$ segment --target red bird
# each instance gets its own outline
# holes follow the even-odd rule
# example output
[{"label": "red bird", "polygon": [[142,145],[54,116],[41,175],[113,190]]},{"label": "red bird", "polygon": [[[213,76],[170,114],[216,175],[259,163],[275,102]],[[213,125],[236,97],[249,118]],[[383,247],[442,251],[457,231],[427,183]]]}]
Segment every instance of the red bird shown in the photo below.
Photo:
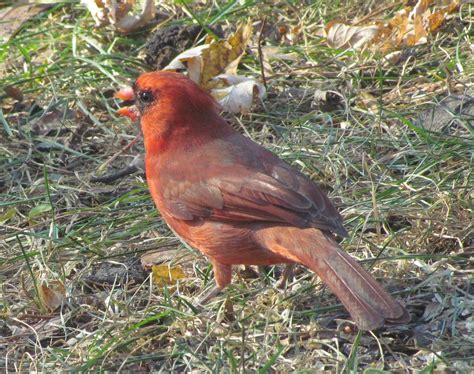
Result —
[{"label": "red bird", "polygon": [[135,100],[135,106],[120,108],[119,113],[135,120],[140,118],[146,153],[146,176],[150,192],[165,221],[178,236],[211,260],[217,285],[215,294],[231,283],[231,265],[243,264],[250,265],[291,264],[300,263],[314,271],[340,299],[360,329],[369,330],[378,328],[386,323],[406,323],[411,319],[405,308],[392,298],[372,276],[339,247],[330,232],[346,236],[341,217],[323,191],[307,177],[269,151],[235,131],[220,115],[218,105],[208,93],[183,75],[171,72],[152,72],[141,75],[131,88],[122,89],[115,96],[123,100]]}]

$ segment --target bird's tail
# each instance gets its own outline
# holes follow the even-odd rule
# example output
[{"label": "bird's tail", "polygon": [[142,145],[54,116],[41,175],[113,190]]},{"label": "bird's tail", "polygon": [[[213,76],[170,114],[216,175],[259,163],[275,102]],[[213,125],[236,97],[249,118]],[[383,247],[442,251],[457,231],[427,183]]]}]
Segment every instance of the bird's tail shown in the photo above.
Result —
[{"label": "bird's tail", "polygon": [[410,322],[410,316],[403,306],[384,290],[382,286],[360,265],[349,255],[341,249],[337,243],[328,235],[317,229],[299,229],[291,227],[265,228],[258,234],[260,242],[267,248],[296,262],[302,263],[316,273],[336,296],[338,297],[360,329],[365,330],[372,330],[380,327],[387,323],[396,323],[401,324]]}]

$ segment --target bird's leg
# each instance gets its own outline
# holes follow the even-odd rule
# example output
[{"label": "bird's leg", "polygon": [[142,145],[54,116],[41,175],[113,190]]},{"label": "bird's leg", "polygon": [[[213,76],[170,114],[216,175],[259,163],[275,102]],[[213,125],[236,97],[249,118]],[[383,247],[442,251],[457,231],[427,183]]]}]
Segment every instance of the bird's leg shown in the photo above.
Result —
[{"label": "bird's leg", "polygon": [[225,287],[231,283],[232,269],[231,265],[226,265],[218,263],[219,262],[212,261],[214,273],[214,277],[216,282],[216,286],[214,287],[202,297],[199,299],[198,303],[202,305],[206,304],[208,302],[213,298],[219,294]]},{"label": "bird's leg", "polygon": [[284,289],[287,285],[288,280],[293,278],[294,274],[294,269],[295,265],[293,264],[286,264],[283,272],[280,279],[276,284],[276,287],[280,289]]}]

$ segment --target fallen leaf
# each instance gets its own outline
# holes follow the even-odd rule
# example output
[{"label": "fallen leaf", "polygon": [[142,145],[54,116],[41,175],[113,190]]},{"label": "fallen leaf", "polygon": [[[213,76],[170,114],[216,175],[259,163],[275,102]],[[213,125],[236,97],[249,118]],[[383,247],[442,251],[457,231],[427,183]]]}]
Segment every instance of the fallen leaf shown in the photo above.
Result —
[{"label": "fallen leaf", "polygon": [[461,3],[457,0],[456,1],[452,1],[449,5],[435,12],[428,17],[429,29],[430,32],[432,33],[438,30],[446,19],[447,16],[455,12],[459,8],[460,4]]},{"label": "fallen leaf", "polygon": [[282,25],[277,28],[279,38],[281,43],[289,44],[290,45],[294,45],[299,41],[301,34],[301,29],[302,29],[301,25],[291,26],[286,25]]},{"label": "fallen leaf", "polygon": [[236,75],[238,64],[242,57],[252,34],[252,27],[249,23],[239,27],[235,33],[227,39],[215,41],[185,51],[177,56],[164,70],[182,71],[187,69],[188,77],[208,90],[221,105],[223,110],[235,113],[245,113],[249,112],[255,97],[262,99],[267,95],[264,86],[252,78]]},{"label": "fallen leaf", "polygon": [[329,22],[326,26],[327,38],[327,42],[329,46],[337,48],[347,48],[360,49],[369,46],[373,49],[388,53],[403,47],[410,47],[426,43],[428,39],[429,34],[438,30],[448,17],[448,15],[453,13],[459,8],[460,0],[451,1],[446,7],[440,9],[433,13],[430,7],[433,3],[433,0],[418,0],[413,7],[407,6],[395,13],[393,17],[387,21],[383,19],[373,22],[376,24],[361,26],[354,26],[348,25],[335,21]]},{"label": "fallen leaf", "polygon": [[0,39],[7,41],[13,36],[14,36],[24,23],[29,20],[33,18],[41,12],[46,9],[52,6],[52,4],[18,4],[13,6],[4,8],[0,10]]},{"label": "fallen leaf", "polygon": [[156,10],[153,0],[143,0],[141,13],[137,15],[131,15],[127,14],[135,7],[135,0],[81,0],[81,3],[86,6],[96,23],[96,27],[103,27],[109,25],[115,26],[116,30],[123,33],[134,31],[147,25],[150,21],[154,19]]},{"label": "fallen leaf", "polygon": [[65,298],[65,288],[63,283],[59,281],[53,281],[47,286],[43,283],[39,288],[39,296],[42,306],[46,308],[50,312],[54,311],[61,305]]},{"label": "fallen leaf", "polygon": [[[57,339],[59,333],[64,333],[64,326],[69,322],[72,317],[72,312],[68,311],[69,312],[64,312],[59,315],[51,316],[46,316],[42,318],[39,318],[37,322],[29,321],[22,318],[12,317],[12,321],[21,321],[21,324],[17,325],[12,324],[9,327],[12,332],[12,336],[16,336],[19,338],[29,339],[33,337],[38,341],[42,341],[46,339]],[[77,313],[73,314],[76,318]],[[25,322],[29,323],[25,326]]]},{"label": "fallen leaf", "polygon": [[349,48],[360,49],[367,45],[377,34],[380,28],[374,25],[368,26],[350,26],[340,23],[336,23],[331,26],[328,31],[327,42],[329,46],[340,49]]},{"label": "fallen leaf", "polygon": [[23,92],[18,88],[14,86],[7,86],[3,89],[7,96],[8,96],[18,101],[18,102],[22,102],[24,98]]},{"label": "fallen leaf", "polygon": [[188,77],[195,82],[199,84],[201,80],[202,59],[201,55],[203,50],[209,47],[208,43],[203,45],[198,46],[185,51],[180,54],[169,63],[163,70],[181,71],[186,70],[188,71]]},{"label": "fallen leaf", "polygon": [[125,33],[137,30],[144,27],[152,21],[155,17],[156,9],[153,0],[145,0],[142,11],[139,15],[129,15],[127,14],[116,23],[116,27],[119,32]]},{"label": "fallen leaf", "polygon": [[203,66],[202,72],[201,83],[203,86],[208,87],[213,78],[221,74],[229,74],[233,75],[237,73],[237,68],[246,48],[252,34],[252,27],[249,23],[244,25],[240,26],[234,34],[226,40],[220,40],[210,44],[208,49],[203,50],[202,62]]},{"label": "fallen leaf", "polygon": [[234,113],[248,113],[251,108],[255,97],[262,99],[265,97],[266,93],[265,87],[261,84],[252,79],[246,77],[240,76],[220,75],[214,79],[226,81],[229,86],[224,88],[215,88],[210,91],[213,96],[219,103],[222,106],[223,110]]},{"label": "fallen leaf", "polygon": [[267,59],[278,59],[292,61],[298,61],[299,57],[297,53],[293,52],[283,52],[282,48],[278,47],[270,46],[262,46],[262,51],[264,55]]},{"label": "fallen leaf", "polygon": [[113,25],[116,24],[117,20],[123,17],[131,10],[135,3],[135,0],[121,0],[117,1],[109,0],[81,0],[81,3],[86,6],[96,23],[96,27],[102,27],[111,24]]},{"label": "fallen leaf", "polygon": [[170,266],[166,264],[162,264],[160,265],[153,265],[152,267],[153,279],[155,284],[161,287],[167,285],[175,285],[176,281],[180,279],[185,278],[185,274],[180,266]]},{"label": "fallen leaf", "polygon": [[408,15],[408,19],[409,25],[413,25],[413,29],[407,33],[406,42],[407,46],[412,46],[420,44],[426,43],[427,39],[426,38],[428,34],[425,28],[426,21],[431,13],[430,14],[429,6],[432,0],[419,0],[412,10]]},{"label": "fallen leaf", "polygon": [[53,134],[57,135],[61,133],[69,132],[68,128],[64,126],[66,122],[76,119],[76,113],[72,110],[66,107],[56,107],[46,113],[42,114],[40,117],[30,121],[32,133],[36,135],[47,136]]},{"label": "fallen leaf", "polygon": [[154,265],[164,264],[162,263],[172,261],[176,257],[177,253],[177,247],[172,247],[170,248],[161,248],[157,250],[153,250],[145,253],[141,255],[140,259],[141,265],[144,269],[150,270]]},{"label": "fallen leaf", "polygon": [[178,71],[187,69],[189,78],[204,87],[209,88],[214,77],[224,73],[229,74],[236,74],[238,64],[243,54],[252,34],[252,28],[250,24],[246,24],[239,27],[234,34],[227,39],[222,39],[187,50],[180,54],[168,65],[162,70],[171,70]]},{"label": "fallen leaf", "polygon": [[334,91],[316,89],[314,93],[314,97],[311,106],[318,109],[322,112],[331,112],[340,109],[344,106],[344,98],[342,94],[338,92]]}]

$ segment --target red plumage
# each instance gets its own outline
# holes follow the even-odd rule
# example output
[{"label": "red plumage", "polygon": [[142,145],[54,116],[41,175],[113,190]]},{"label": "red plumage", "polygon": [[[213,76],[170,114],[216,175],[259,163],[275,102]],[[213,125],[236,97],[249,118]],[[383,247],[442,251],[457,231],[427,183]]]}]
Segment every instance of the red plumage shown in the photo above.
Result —
[{"label": "red plumage", "polygon": [[135,82],[133,90],[122,90],[116,96],[126,100],[136,98],[136,108],[121,108],[121,114],[136,118],[140,116],[146,151],[146,174],[150,192],[165,221],[182,239],[205,254],[212,262],[219,291],[231,282],[231,265],[242,264],[265,265],[283,263],[301,263],[315,272],[341,300],[359,327],[364,330],[378,328],[386,322],[405,323],[409,321],[409,316],[405,309],[387,293],[373,277],[339,247],[330,232],[346,236],[341,217],[325,194],[314,182],[267,150],[235,131],[218,113],[218,106],[212,97],[192,81],[180,74],[168,72],[145,73]]}]

